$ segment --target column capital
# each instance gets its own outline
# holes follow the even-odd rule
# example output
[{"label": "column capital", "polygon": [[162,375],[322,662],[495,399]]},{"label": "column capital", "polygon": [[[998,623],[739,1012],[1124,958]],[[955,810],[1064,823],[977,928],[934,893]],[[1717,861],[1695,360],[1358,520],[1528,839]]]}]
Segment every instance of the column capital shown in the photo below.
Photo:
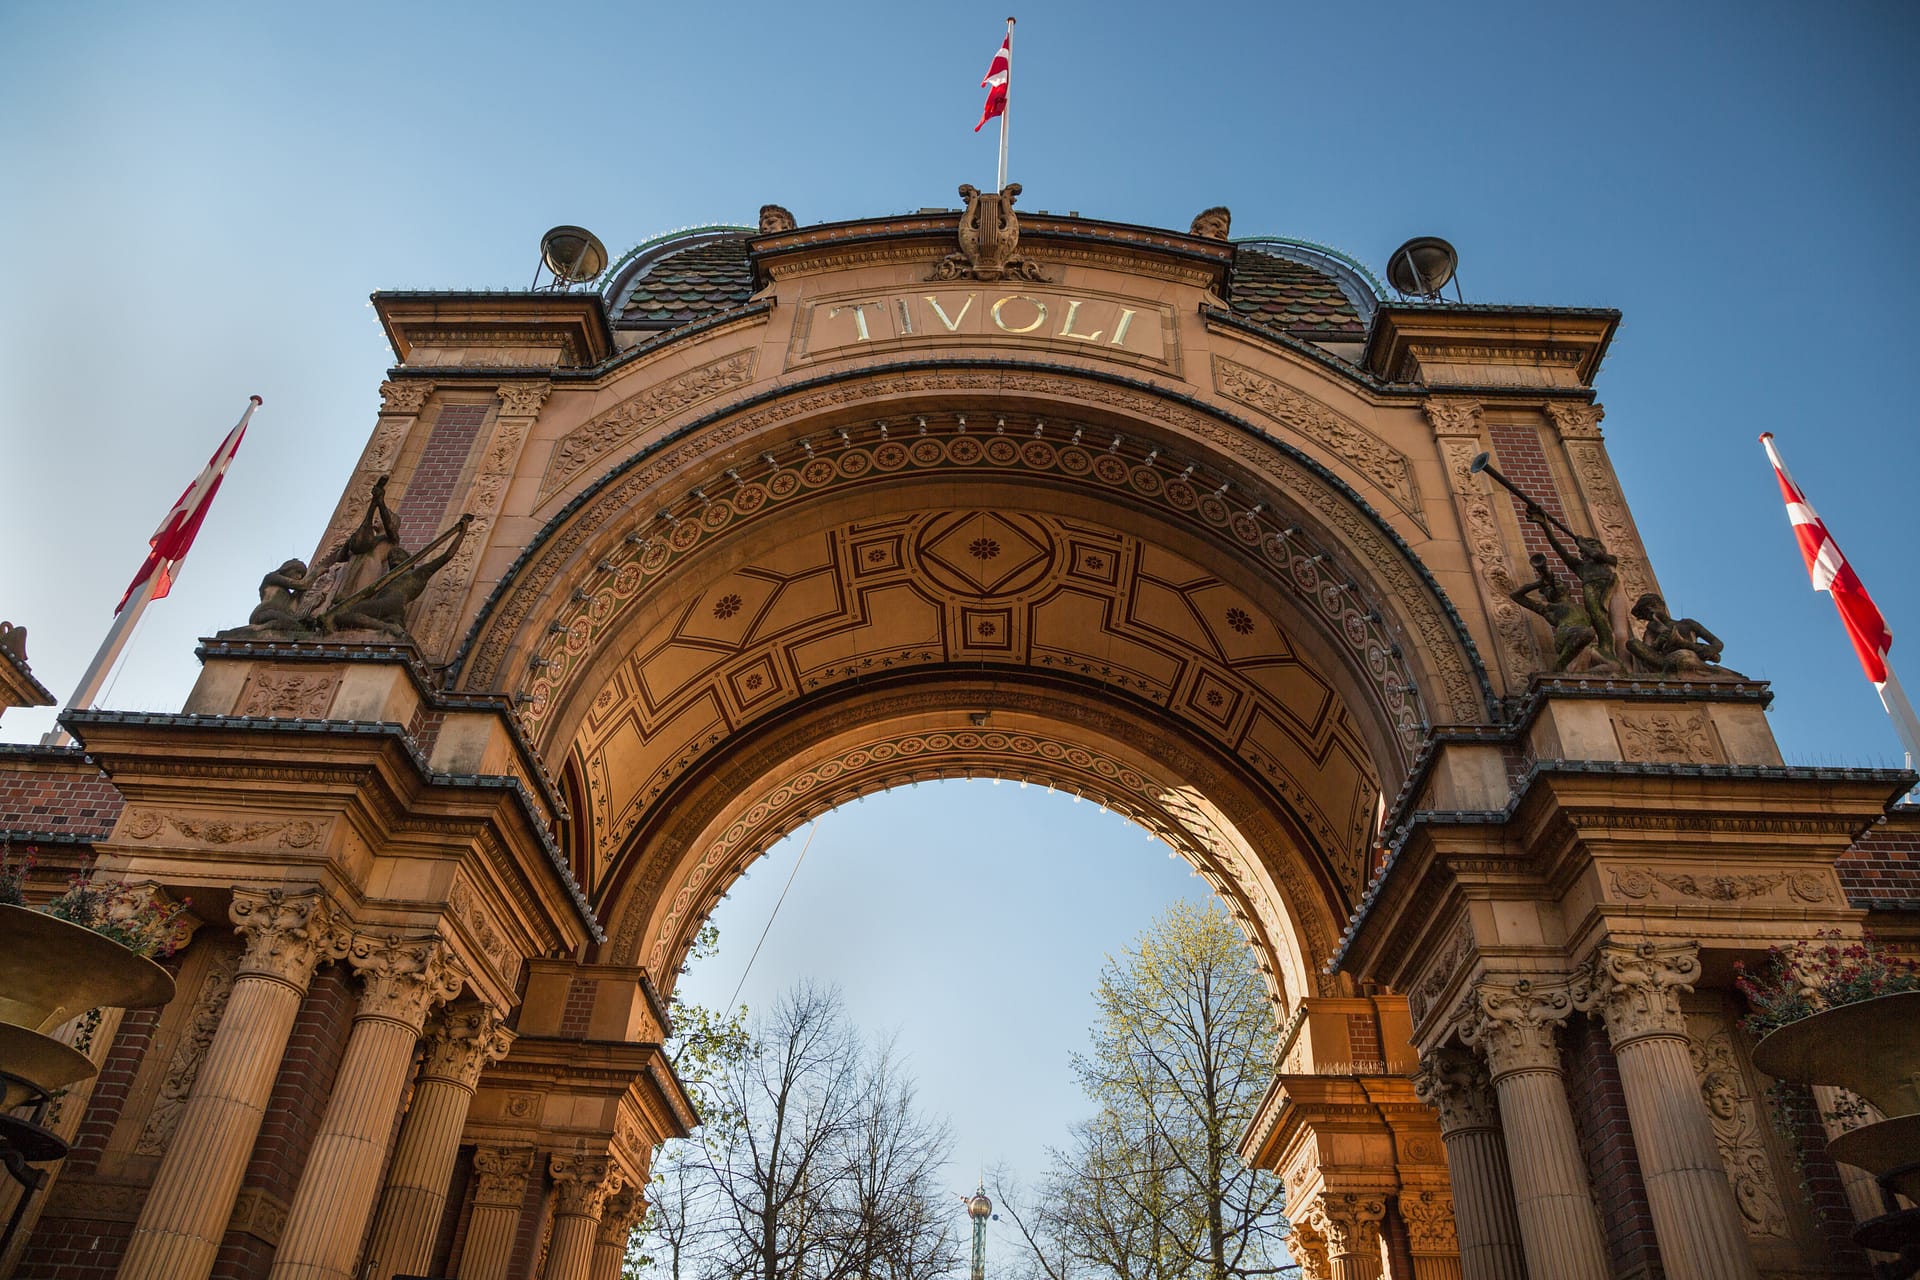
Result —
[{"label": "column capital", "polygon": [[1545,414],[1558,430],[1563,439],[1599,439],[1601,434],[1599,424],[1604,417],[1604,408],[1597,403],[1583,404],[1549,400],[1544,407]]},{"label": "column capital", "polygon": [[434,390],[434,383],[428,380],[409,379],[403,381],[387,380],[380,384],[379,391],[383,402],[379,414],[406,416],[417,415]]},{"label": "column capital", "polygon": [[1499,1124],[1490,1076],[1486,1068],[1477,1058],[1465,1053],[1442,1049],[1423,1055],[1414,1082],[1416,1096],[1437,1111],[1443,1138],[1467,1131],[1497,1129]]},{"label": "column capital", "polygon": [[356,1017],[394,1021],[418,1032],[430,1008],[455,997],[465,981],[444,940],[436,935],[410,937],[394,934],[356,934],[347,949],[347,958],[364,983]]},{"label": "column capital", "polygon": [[496,1013],[488,1006],[443,1007],[430,1017],[425,1029],[427,1050],[420,1077],[444,1079],[469,1090],[475,1087],[479,1075],[487,1063],[505,1058],[516,1036],[514,1032],[502,1026]]},{"label": "column capital", "polygon": [[600,1217],[607,1198],[625,1183],[616,1163],[608,1155],[570,1154],[550,1156],[549,1172],[556,1185],[557,1214],[580,1216],[596,1219]]},{"label": "column capital", "polygon": [[1301,1266],[1301,1280],[1332,1280],[1332,1271],[1327,1242],[1314,1211],[1310,1210],[1293,1219],[1291,1231],[1286,1241],[1289,1252]]},{"label": "column capital", "polygon": [[527,1181],[532,1172],[535,1153],[532,1147],[477,1146],[474,1152],[473,1161],[476,1178],[475,1204],[518,1208],[524,1199]]},{"label": "column capital", "polygon": [[228,914],[245,945],[238,974],[276,979],[304,993],[319,962],[344,956],[347,942],[321,888],[292,893],[280,888],[257,889],[235,886]]},{"label": "column capital", "polygon": [[1332,1254],[1364,1252],[1370,1248],[1377,1249],[1379,1231],[1385,1215],[1385,1200],[1372,1194],[1323,1192],[1317,1199],[1314,1210],[1317,1225]]},{"label": "column capital", "polygon": [[1419,1190],[1403,1190],[1398,1203],[1401,1216],[1407,1227],[1410,1251],[1415,1254],[1439,1254],[1454,1255],[1459,1252],[1459,1242],[1451,1192],[1437,1188],[1424,1188]]},{"label": "column capital", "polygon": [[1483,407],[1479,401],[1462,397],[1430,397],[1422,403],[1422,408],[1435,434],[1442,436],[1479,436],[1482,423]]},{"label": "column capital", "polygon": [[496,390],[501,406],[501,416],[524,417],[535,417],[552,391],[551,381],[527,381],[500,384]]},{"label": "column capital", "polygon": [[1604,941],[1572,980],[1571,993],[1576,1008],[1601,1015],[1615,1048],[1649,1036],[1686,1037],[1686,1022],[1678,997],[1691,989],[1701,970],[1697,940],[1672,943]]},{"label": "column capital", "polygon": [[607,1196],[601,1212],[598,1244],[624,1249],[627,1241],[644,1216],[647,1206],[641,1187],[629,1184],[621,1187]]},{"label": "column capital", "polygon": [[1485,1053],[1493,1080],[1525,1071],[1561,1071],[1555,1032],[1573,1011],[1573,1003],[1564,979],[1520,978],[1509,980],[1485,978],[1475,984],[1460,1032],[1461,1040]]}]

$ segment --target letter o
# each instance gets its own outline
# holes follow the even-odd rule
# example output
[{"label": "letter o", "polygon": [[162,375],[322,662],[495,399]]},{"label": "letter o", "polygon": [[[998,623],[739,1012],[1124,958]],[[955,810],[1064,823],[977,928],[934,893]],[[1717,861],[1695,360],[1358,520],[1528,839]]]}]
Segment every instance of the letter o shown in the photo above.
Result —
[{"label": "letter o", "polygon": [[[995,302],[991,309],[992,317],[996,325],[1004,331],[1013,334],[1023,334],[1033,332],[1044,324],[1047,318],[1047,307],[1038,299],[1023,295],[1008,295]],[[1006,324],[1002,316],[1002,309],[1006,303],[1014,300],[1025,300],[1036,308],[1037,315],[1033,322],[1023,327],[1011,327]]]}]

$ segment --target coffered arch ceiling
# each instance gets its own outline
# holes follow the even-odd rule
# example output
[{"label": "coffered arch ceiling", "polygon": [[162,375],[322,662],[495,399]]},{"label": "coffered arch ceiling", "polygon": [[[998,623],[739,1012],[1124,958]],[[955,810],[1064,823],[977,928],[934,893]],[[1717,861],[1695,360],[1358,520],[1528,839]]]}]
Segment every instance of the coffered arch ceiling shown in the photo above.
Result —
[{"label": "coffered arch ceiling", "polygon": [[[867,789],[915,776],[905,763],[875,770],[874,752],[909,755],[898,735],[974,725],[838,728],[755,772],[738,765],[755,736],[896,684],[930,691],[929,715],[1000,714],[991,687],[1038,682],[1080,700],[1074,714],[1033,715],[1017,748],[948,738],[946,768],[1077,785],[1169,839],[1235,903],[1281,988],[1298,993],[1364,885],[1382,794],[1397,789],[1432,723],[1480,722],[1487,713],[1485,675],[1444,595],[1383,521],[1323,469],[1235,423],[1192,431],[1199,411],[1084,376],[865,369],[832,390],[720,415],[627,460],[559,511],[493,593],[457,659],[461,686],[518,693],[526,727],[550,762],[565,759],[582,785],[575,844],[620,961],[646,964],[669,986],[682,946],[738,867],[799,820],[792,788],[831,751],[860,753]],[[1121,779],[1113,739],[1088,733],[1088,707],[1110,707],[1131,741],[1162,741]],[[1169,757],[1218,760],[1207,776],[1234,779],[1238,815],[1224,818],[1221,796],[1163,765]],[[788,795],[752,821],[726,814],[755,788]],[[692,801],[722,775],[735,780],[699,809]]]}]

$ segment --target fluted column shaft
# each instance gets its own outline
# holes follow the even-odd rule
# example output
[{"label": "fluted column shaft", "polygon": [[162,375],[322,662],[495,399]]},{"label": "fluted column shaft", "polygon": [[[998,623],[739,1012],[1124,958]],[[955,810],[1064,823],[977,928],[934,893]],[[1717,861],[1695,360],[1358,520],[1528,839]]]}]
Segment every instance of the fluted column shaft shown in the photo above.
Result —
[{"label": "fluted column shaft", "polygon": [[475,1192],[457,1273],[460,1280],[505,1280],[525,1198],[526,1183],[532,1169],[534,1153],[531,1148],[478,1147],[474,1154]]},{"label": "fluted column shaft", "polygon": [[626,1186],[608,1197],[603,1209],[590,1272],[590,1280],[619,1280],[629,1238],[646,1207],[638,1187]]},{"label": "fluted column shaft", "polygon": [[1757,1280],[1758,1273],[1691,1060],[1679,996],[1698,975],[1697,943],[1620,945],[1604,943],[1574,985],[1577,1003],[1602,1015],[1613,1047],[1633,1138],[1665,1273],[1670,1280]]},{"label": "fluted column shaft", "polygon": [[367,1280],[388,1280],[392,1275],[424,1275],[430,1263],[435,1234],[442,1217],[462,1132],[478,1078],[486,1062],[505,1056],[513,1038],[488,1008],[471,1008],[438,1013],[427,1028],[427,1051],[389,1169],[387,1182],[362,1275]]},{"label": "fluted column shaft", "polygon": [[299,1007],[317,964],[340,951],[323,894],[237,889],[229,913],[247,946],[226,1005],[117,1272],[123,1280],[204,1280],[211,1272],[252,1152]]},{"label": "fluted column shaft", "polygon": [[[1528,1280],[1510,1174],[1489,1074],[1480,1062],[1462,1053],[1438,1051],[1425,1056],[1415,1085],[1418,1096],[1436,1109],[1446,1150],[1452,1195],[1451,1210],[1456,1232],[1458,1273],[1465,1280]],[[1404,1195],[1401,1209],[1419,1246],[1413,1218]],[[1416,1253],[1416,1272],[1423,1266]]]},{"label": "fluted column shaft", "polygon": [[603,1209],[608,1196],[621,1189],[625,1181],[608,1156],[575,1155],[551,1157],[549,1166],[556,1188],[555,1219],[544,1276],[548,1280],[591,1280]]},{"label": "fluted column shaft", "polygon": [[1509,983],[1482,981],[1475,989],[1476,1014],[1462,1030],[1462,1037],[1485,1051],[1498,1106],[1528,1276],[1560,1280],[1608,1280],[1609,1263],[1570,1109],[1553,1032],[1573,1007],[1566,988],[1522,979]]},{"label": "fluted column shaft", "polygon": [[354,939],[348,956],[366,983],[322,1123],[292,1201],[269,1280],[348,1280],[355,1275],[355,1264],[379,1188],[378,1179],[426,1014],[433,1003],[458,993],[460,978],[447,962],[444,945],[438,938],[402,939],[363,936]]}]

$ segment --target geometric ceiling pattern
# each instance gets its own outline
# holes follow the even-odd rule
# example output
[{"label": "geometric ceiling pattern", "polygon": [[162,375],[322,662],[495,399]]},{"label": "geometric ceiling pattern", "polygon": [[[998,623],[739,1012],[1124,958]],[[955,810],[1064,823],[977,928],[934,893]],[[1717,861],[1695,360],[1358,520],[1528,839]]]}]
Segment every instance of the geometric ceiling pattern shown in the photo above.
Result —
[{"label": "geometric ceiling pattern", "polygon": [[1250,766],[1282,800],[1348,894],[1359,895],[1378,809],[1380,787],[1352,718],[1334,689],[1295,651],[1267,608],[1194,564],[1128,533],[1074,519],[1001,510],[952,509],[856,522],[795,537],[750,563],[731,566],[635,642],[592,701],[573,744],[585,785],[596,878],[628,837],[670,795],[675,781],[742,729],[816,690],[900,670],[959,664],[973,670],[1011,667],[1066,674],[1158,706]]}]

